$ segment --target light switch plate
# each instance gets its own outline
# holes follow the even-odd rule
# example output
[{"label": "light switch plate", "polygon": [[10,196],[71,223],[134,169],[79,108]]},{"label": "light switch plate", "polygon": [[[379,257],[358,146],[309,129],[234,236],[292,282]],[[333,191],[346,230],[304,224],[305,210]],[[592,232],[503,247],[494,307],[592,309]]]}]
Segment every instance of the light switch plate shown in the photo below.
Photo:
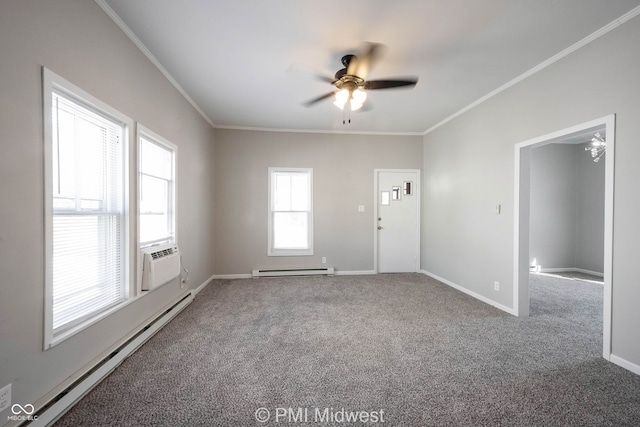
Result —
[{"label": "light switch plate", "polygon": [[363,205],[359,205],[358,208],[358,212],[365,212],[365,206]]}]

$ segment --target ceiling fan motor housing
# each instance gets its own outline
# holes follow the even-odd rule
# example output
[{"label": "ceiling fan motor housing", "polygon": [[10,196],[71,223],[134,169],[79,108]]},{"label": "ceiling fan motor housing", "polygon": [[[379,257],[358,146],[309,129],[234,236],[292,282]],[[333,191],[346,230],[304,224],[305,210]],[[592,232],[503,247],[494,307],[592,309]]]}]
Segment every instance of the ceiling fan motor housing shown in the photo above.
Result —
[{"label": "ceiling fan motor housing", "polygon": [[364,82],[364,80],[357,77],[348,75],[345,75],[335,82],[335,86],[340,90],[347,90],[351,93],[360,87]]},{"label": "ceiling fan motor housing", "polygon": [[336,80],[340,80],[343,76],[347,75],[347,70],[352,59],[357,57],[356,56],[352,54],[347,54],[349,55],[346,55],[341,58],[341,62],[345,68],[341,69],[336,72],[334,76]]}]

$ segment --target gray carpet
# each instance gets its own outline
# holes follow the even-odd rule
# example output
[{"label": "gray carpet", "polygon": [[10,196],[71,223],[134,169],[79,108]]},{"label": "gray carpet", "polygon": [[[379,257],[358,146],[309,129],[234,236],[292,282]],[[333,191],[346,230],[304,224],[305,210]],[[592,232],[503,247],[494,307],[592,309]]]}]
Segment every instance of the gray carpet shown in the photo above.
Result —
[{"label": "gray carpet", "polygon": [[[561,277],[533,275],[531,282],[531,318],[518,319],[418,273],[389,275],[245,280],[216,280],[203,290],[192,304],[66,414],[55,426],[192,426],[362,425],[417,426],[640,426],[640,377],[602,359],[602,285]],[[347,422],[344,415],[358,410],[370,417],[367,422]]]}]

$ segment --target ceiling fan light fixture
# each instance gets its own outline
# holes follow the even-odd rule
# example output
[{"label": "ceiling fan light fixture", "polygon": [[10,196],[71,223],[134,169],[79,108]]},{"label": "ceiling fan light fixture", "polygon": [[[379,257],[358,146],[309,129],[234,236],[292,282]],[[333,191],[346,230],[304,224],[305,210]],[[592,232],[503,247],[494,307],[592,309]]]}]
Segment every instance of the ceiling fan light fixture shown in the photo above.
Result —
[{"label": "ceiling fan light fixture", "polygon": [[365,91],[359,88],[354,91],[353,91],[350,103],[351,105],[351,110],[354,111],[362,107],[363,104],[366,99],[367,95]]},{"label": "ceiling fan light fixture", "polygon": [[333,104],[335,105],[343,111],[344,107],[349,99],[350,98],[350,94],[348,90],[344,89],[342,89],[336,93],[336,99]]}]

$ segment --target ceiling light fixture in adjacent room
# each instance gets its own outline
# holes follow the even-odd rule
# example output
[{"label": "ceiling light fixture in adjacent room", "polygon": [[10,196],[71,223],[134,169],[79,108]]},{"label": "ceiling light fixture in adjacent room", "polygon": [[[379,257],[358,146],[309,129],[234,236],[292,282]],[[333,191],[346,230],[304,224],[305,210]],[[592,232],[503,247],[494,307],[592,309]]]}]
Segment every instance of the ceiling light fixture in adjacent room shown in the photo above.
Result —
[{"label": "ceiling light fixture in adjacent room", "polygon": [[595,133],[594,137],[592,138],[590,146],[585,147],[585,151],[590,151],[594,162],[598,162],[601,157],[605,154],[606,150],[606,142],[599,133]]}]

